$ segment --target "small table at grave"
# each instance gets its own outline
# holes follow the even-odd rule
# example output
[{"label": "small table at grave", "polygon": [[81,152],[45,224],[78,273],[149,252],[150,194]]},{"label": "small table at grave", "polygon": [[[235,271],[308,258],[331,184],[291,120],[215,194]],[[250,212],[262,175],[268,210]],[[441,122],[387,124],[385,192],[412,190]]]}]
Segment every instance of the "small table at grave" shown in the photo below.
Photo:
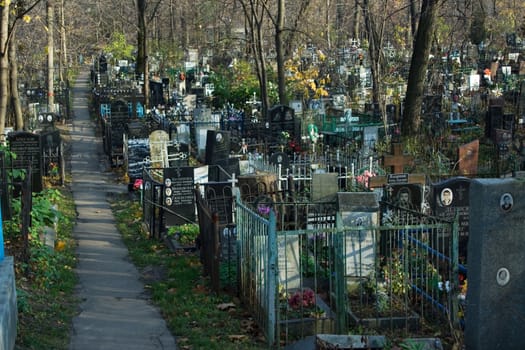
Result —
[{"label": "small table at grave", "polygon": [[392,143],[392,154],[383,156],[383,166],[392,168],[392,173],[403,173],[404,167],[406,165],[412,164],[413,160],[413,156],[404,155],[402,145],[401,143]]}]

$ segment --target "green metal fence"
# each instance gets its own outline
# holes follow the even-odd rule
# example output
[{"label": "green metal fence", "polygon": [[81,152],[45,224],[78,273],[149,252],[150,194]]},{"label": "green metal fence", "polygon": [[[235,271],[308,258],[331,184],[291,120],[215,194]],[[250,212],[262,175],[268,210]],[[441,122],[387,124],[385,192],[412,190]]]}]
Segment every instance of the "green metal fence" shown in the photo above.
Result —
[{"label": "green metal fence", "polygon": [[271,347],[277,348],[308,336],[322,333],[348,334],[356,330],[392,331],[400,329],[404,332],[425,336],[422,325],[423,318],[444,330],[449,323],[457,324],[458,270],[458,225],[415,214],[408,220],[410,213],[402,212],[404,225],[380,225],[380,214],[365,214],[343,219],[333,206],[316,203],[273,203],[271,208],[251,208],[238,200],[236,210],[240,259],[241,297],[251,308]]}]

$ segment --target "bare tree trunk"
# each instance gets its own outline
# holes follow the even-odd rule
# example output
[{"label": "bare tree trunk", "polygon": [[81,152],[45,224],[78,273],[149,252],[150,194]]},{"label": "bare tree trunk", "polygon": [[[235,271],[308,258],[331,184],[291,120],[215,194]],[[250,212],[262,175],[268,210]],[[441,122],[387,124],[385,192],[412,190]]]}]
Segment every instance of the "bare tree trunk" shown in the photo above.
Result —
[{"label": "bare tree trunk", "polygon": [[48,59],[48,74],[47,76],[48,112],[55,112],[54,87],[54,5],[53,0],[47,0],[46,10],[47,10],[47,46],[48,51],[47,55]]},{"label": "bare tree trunk", "polygon": [[175,25],[175,9],[174,0],[170,0],[169,3],[169,15],[170,13],[169,20],[169,28],[171,43],[172,46],[175,47],[176,41],[175,32],[176,34]]},{"label": "bare tree trunk", "polygon": [[250,46],[256,65],[256,71],[259,83],[261,98],[261,110],[262,114],[266,119],[269,104],[268,89],[268,82],[265,57],[263,49],[263,32],[264,14],[266,11],[263,4],[262,4],[257,0],[242,0],[240,3],[243,9],[245,16],[247,28],[250,32],[251,41]]},{"label": "bare tree trunk", "polygon": [[143,91],[145,100],[144,99],[144,103],[146,110],[149,106],[149,85],[147,55],[146,21],[146,0],[137,0],[137,14],[138,18],[137,25],[138,28],[137,33],[137,44],[138,48],[137,52],[136,63],[137,69],[136,74],[139,76],[136,78],[140,78],[140,75],[143,75],[144,87]]},{"label": "bare tree trunk", "polygon": [[406,33],[410,35],[411,40],[406,42],[412,42],[412,46],[413,48],[415,37],[416,39],[417,25],[417,6],[416,1],[418,0],[410,0],[409,7],[409,13],[410,27],[411,29],[409,33],[408,32]]},{"label": "bare tree trunk", "polygon": [[9,68],[10,84],[9,84],[11,95],[11,105],[13,109],[15,116],[15,130],[24,130],[24,122],[19,93],[18,86],[18,63],[16,51],[16,28],[13,28],[12,34],[9,43],[9,62],[10,70]]},{"label": "bare tree trunk", "polygon": [[359,31],[360,25],[360,17],[361,19],[360,13],[361,13],[360,9],[359,0],[355,0],[354,7],[355,7],[354,14],[354,22],[353,24],[352,35],[354,39],[360,39],[360,29]]},{"label": "bare tree trunk", "polygon": [[426,78],[426,73],[431,44],[431,40],[434,28],[434,23],[438,7],[439,0],[422,0],[421,15],[419,21],[410,68],[407,86],[406,98],[401,131],[404,137],[416,135],[420,131],[421,115],[421,108]]},{"label": "bare tree trunk", "polygon": [[283,50],[283,42],[282,38],[284,29],[285,19],[285,0],[278,0],[278,8],[276,24],[275,29],[275,41],[276,57],[277,69],[278,83],[279,103],[282,105],[287,105],[286,87],[285,76],[284,62],[285,60]]},{"label": "bare tree trunk", "polygon": [[61,0],[60,7],[60,26],[61,48],[61,53],[60,58],[61,56],[60,65],[61,69],[60,74],[60,82],[67,80],[67,73],[65,74],[63,73],[68,71],[67,48],[66,26],[65,17],[65,0]]},{"label": "bare tree trunk", "polygon": [[8,56],[7,52],[8,46],[8,40],[9,8],[5,6],[6,2],[1,8],[0,39],[0,140],[1,142],[5,141],[5,126],[7,114],[8,96]]},{"label": "bare tree trunk", "polygon": [[371,9],[371,5],[369,0],[364,0],[363,3],[365,25],[368,35],[369,46],[368,49],[371,71],[372,83],[372,99],[374,103],[380,103],[380,98],[382,87],[381,79],[382,77],[382,66],[384,59],[383,60],[382,46],[384,22],[379,25],[375,19],[376,16]]}]

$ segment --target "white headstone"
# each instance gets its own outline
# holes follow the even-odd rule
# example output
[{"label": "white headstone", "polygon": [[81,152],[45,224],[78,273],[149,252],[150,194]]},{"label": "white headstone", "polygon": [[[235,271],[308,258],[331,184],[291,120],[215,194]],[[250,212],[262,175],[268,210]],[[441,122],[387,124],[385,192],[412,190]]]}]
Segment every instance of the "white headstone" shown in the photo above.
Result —
[{"label": "white headstone", "polygon": [[151,168],[165,168],[169,167],[168,154],[167,148],[169,141],[169,137],[168,133],[162,130],[156,130],[151,133],[149,139],[150,146],[151,164]]}]

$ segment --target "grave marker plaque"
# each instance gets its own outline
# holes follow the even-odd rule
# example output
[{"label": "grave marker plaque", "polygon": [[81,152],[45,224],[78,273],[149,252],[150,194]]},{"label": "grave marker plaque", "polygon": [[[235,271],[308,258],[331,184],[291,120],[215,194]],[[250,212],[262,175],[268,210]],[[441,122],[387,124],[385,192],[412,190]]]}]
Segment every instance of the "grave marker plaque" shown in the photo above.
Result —
[{"label": "grave marker plaque", "polygon": [[194,190],[195,186],[194,181],[194,172],[193,167],[182,167],[178,168],[163,168],[164,194],[164,206],[170,210],[165,212],[166,224],[168,226],[181,225],[190,222],[195,222],[195,197]]},{"label": "grave marker plaque", "polygon": [[468,287],[466,317],[465,344],[467,349],[486,350],[525,349],[525,323],[523,319],[525,304],[523,293],[525,289],[525,245],[523,219],[525,211],[525,188],[521,179],[483,179],[473,180],[470,185],[470,214],[477,219],[470,222],[470,232],[468,246]]},{"label": "grave marker plaque", "polygon": [[34,133],[19,131],[21,132],[13,132],[8,134],[8,139],[11,152],[15,153],[17,157],[12,164],[14,169],[27,169],[30,165],[32,173],[32,192],[41,192],[43,188],[42,175],[42,158],[41,139],[39,134],[34,134]]}]

